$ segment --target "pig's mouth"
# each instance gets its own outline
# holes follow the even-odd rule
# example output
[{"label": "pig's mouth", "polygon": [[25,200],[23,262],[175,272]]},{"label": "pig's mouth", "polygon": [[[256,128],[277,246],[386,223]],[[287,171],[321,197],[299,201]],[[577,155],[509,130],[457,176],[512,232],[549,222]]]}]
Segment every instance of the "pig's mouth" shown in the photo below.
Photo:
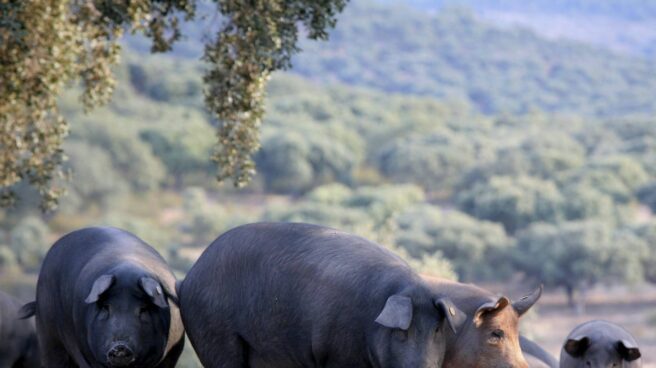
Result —
[{"label": "pig's mouth", "polygon": [[112,347],[107,353],[107,360],[109,367],[114,368],[125,368],[130,366],[134,362],[136,358],[134,352],[126,344],[122,343],[115,343]]}]

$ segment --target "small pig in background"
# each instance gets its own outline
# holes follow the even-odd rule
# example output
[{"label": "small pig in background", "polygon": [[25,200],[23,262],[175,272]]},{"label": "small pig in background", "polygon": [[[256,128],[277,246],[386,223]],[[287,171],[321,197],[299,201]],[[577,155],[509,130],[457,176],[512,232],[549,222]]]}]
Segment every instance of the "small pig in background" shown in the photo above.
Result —
[{"label": "small pig in background", "polygon": [[602,368],[610,367],[637,368],[642,367],[641,353],[634,337],[627,331],[621,327],[609,322],[598,320],[594,320],[579,325],[569,334],[561,350],[560,363],[561,368],[597,367]]}]

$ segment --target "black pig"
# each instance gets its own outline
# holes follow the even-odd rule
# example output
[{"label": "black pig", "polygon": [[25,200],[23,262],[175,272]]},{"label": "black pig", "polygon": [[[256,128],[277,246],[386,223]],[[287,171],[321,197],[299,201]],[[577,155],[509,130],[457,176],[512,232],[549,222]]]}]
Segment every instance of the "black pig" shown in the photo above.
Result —
[{"label": "black pig", "polygon": [[44,260],[37,284],[36,301],[23,307],[23,315],[36,314],[37,331],[43,363],[47,368],[70,367],[110,367],[159,368],[174,367],[182,351],[184,343],[184,334],[177,306],[170,301],[175,301],[175,278],[166,263],[156,251],[137,237],[121,229],[93,227],[75,231],[59,239],[49,251]]},{"label": "black pig", "polygon": [[306,224],[261,223],[241,226],[222,235],[203,253],[179,287],[181,313],[190,340],[204,366],[225,368],[258,367],[276,368],[315,367],[355,368],[360,367],[399,368],[437,368],[441,366],[445,348],[445,335],[453,333],[466,317],[446,298],[432,292],[420,277],[400,258],[383,248],[362,238],[325,227]]},{"label": "black pig", "polygon": [[0,291],[0,367],[15,368],[39,368],[40,364],[36,334],[33,321],[29,320],[20,319],[19,311],[21,304],[17,299],[5,293]]}]

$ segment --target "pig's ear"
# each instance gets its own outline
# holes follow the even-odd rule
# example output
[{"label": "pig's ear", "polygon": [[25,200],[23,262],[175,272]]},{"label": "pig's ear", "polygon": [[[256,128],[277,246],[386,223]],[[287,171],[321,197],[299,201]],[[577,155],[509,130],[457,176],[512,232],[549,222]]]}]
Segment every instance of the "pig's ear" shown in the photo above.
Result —
[{"label": "pig's ear", "polygon": [[388,328],[407,330],[411,324],[413,312],[412,300],[408,297],[399,295],[392,295],[387,300],[383,309],[378,316],[375,321],[379,324]]},{"label": "pig's ear", "polygon": [[85,300],[86,303],[89,304],[97,302],[101,295],[109,289],[115,281],[115,277],[112,275],[106,275],[101,276],[97,278],[92,287],[91,290]]},{"label": "pig's ear", "polygon": [[439,298],[434,303],[436,308],[442,312],[447,322],[454,333],[457,333],[457,331],[463,324],[467,318],[466,314],[459,309],[453,303],[449,298]]},{"label": "pig's ear", "polygon": [[621,340],[617,342],[617,350],[624,360],[631,362],[640,358],[641,357],[641,353],[638,347],[634,344],[626,340]]},{"label": "pig's ear", "polygon": [[588,349],[590,345],[590,339],[586,336],[579,336],[577,337],[570,338],[564,343],[563,349],[571,356],[576,358],[583,356]]},{"label": "pig's ear", "polygon": [[35,315],[36,313],[36,301],[32,301],[24,305],[19,309],[18,314],[18,319],[26,319]]},{"label": "pig's ear", "polygon": [[474,314],[473,321],[476,326],[480,326],[483,322],[485,317],[497,313],[505,308],[510,305],[510,301],[506,296],[501,296],[495,301],[488,302],[483,304],[478,308]]},{"label": "pig's ear", "polygon": [[541,297],[543,290],[543,285],[540,285],[538,288],[528,295],[525,296],[513,303],[513,307],[518,314],[520,316],[527,312],[539,299]]},{"label": "pig's ear", "polygon": [[163,289],[160,283],[154,279],[150,277],[142,277],[139,281],[140,286],[144,291],[151,299],[152,302],[157,306],[161,308],[168,308],[169,306],[167,302],[165,294]]}]

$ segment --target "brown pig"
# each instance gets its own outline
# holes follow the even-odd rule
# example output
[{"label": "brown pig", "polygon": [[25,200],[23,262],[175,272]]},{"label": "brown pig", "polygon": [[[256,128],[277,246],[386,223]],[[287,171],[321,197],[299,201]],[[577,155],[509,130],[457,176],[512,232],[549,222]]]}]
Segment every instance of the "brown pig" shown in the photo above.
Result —
[{"label": "brown pig", "polygon": [[528,364],[522,353],[518,326],[520,317],[539,299],[542,291],[541,287],[530,294],[514,302],[504,296],[498,296],[488,291],[470,284],[464,284],[442,279],[424,276],[433,293],[450,298],[454,305],[467,315],[467,319],[456,333],[450,333],[446,335],[446,347],[443,368],[529,368]]}]

